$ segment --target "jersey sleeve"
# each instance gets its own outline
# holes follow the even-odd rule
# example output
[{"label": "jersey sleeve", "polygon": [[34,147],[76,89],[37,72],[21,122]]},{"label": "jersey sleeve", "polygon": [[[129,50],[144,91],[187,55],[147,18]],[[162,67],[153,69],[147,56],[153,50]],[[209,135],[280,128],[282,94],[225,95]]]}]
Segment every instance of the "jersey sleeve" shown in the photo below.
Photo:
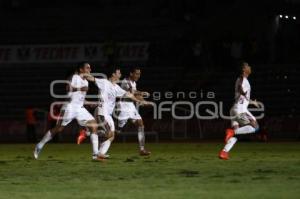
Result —
[{"label": "jersey sleeve", "polygon": [[129,82],[128,81],[124,79],[121,83],[121,88],[126,91],[131,92],[131,88]]},{"label": "jersey sleeve", "polygon": [[125,95],[127,92],[118,85],[116,87],[116,95],[117,97],[121,97]]},{"label": "jersey sleeve", "polygon": [[102,90],[104,90],[106,86],[106,82],[109,80],[103,79],[95,78],[95,83],[98,88]]},{"label": "jersey sleeve", "polygon": [[81,86],[80,81],[79,77],[80,78],[79,76],[75,74],[75,75],[72,76],[71,83],[71,87],[78,88],[82,87]]}]

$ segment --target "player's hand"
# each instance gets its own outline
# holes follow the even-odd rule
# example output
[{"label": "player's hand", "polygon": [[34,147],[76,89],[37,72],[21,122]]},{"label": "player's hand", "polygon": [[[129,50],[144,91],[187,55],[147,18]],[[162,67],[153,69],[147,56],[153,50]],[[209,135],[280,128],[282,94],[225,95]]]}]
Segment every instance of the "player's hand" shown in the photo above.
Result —
[{"label": "player's hand", "polygon": [[150,106],[154,103],[147,101],[143,100],[145,101],[141,101],[140,104],[142,106]]},{"label": "player's hand", "polygon": [[82,73],[82,76],[86,78],[86,77],[90,77],[92,75],[89,73]]},{"label": "player's hand", "polygon": [[143,92],[141,93],[143,97],[148,98],[150,95],[151,94],[147,92]]},{"label": "player's hand", "polygon": [[85,78],[89,81],[95,81],[95,78],[89,73],[84,73],[83,76]]},{"label": "player's hand", "polygon": [[92,108],[96,108],[97,106],[97,104],[90,104],[88,105]]},{"label": "player's hand", "polygon": [[251,105],[252,103],[255,107],[259,108],[260,107],[259,104],[256,99],[253,101],[251,101]]}]

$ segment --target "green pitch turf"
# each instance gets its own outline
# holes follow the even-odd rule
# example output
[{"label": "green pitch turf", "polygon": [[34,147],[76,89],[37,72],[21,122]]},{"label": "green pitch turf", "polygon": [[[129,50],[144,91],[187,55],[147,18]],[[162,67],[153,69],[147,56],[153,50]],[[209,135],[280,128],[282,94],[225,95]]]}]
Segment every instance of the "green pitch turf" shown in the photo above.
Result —
[{"label": "green pitch turf", "polygon": [[26,198],[31,199],[35,198],[42,199],[53,198],[57,199],[66,198],[101,198],[142,199],[201,198],[205,199],[210,198],[237,198],[241,199],[248,198],[280,198],[284,199],[293,198],[300,198],[300,142],[293,143],[238,143],[231,154],[231,160],[227,161],[218,160],[217,154],[223,143],[200,143],[196,144],[180,143],[172,144],[168,143],[148,144],[147,146],[153,153],[150,158],[139,157],[136,150],[137,144],[113,144],[110,151],[111,157],[106,163],[94,162],[90,161],[91,144],[85,144],[78,146],[74,144],[47,144],[42,152],[39,160],[32,160],[33,145],[0,144],[0,198],[9,199]]}]

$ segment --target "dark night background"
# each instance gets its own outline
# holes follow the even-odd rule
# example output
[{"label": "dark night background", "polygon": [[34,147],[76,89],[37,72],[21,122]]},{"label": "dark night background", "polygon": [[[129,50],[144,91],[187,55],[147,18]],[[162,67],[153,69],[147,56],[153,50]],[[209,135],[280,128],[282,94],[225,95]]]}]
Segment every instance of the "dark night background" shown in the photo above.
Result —
[{"label": "dark night background", "polygon": [[[65,79],[67,74],[73,69],[78,58],[90,61],[94,72],[102,72],[112,65],[120,66],[125,76],[130,66],[138,66],[142,68],[142,76],[138,84],[138,88],[152,92],[183,92],[198,91],[198,99],[184,98],[195,103],[206,99],[206,92],[215,92],[215,102],[223,101],[226,115],[233,101],[234,93],[234,83],[237,77],[239,62],[246,61],[252,66],[253,72],[249,79],[252,87],[252,98],[263,102],[266,109],[264,119],[258,121],[261,125],[261,130],[268,134],[269,139],[300,139],[299,109],[299,95],[300,31],[299,0],[262,1],[256,0],[239,1],[235,0],[154,0],[150,1],[132,0],[84,0],[74,2],[54,1],[2,0],[0,4],[0,122],[0,141],[26,141],[25,129],[26,125],[25,110],[30,106],[46,111],[53,100],[48,89],[52,80]],[[230,122],[219,119],[204,121],[194,118],[188,121],[173,121],[168,112],[161,120],[153,120],[151,109],[144,108],[142,112],[147,130],[159,132],[160,139],[169,139],[186,136],[192,140],[205,139],[221,139]],[[52,44],[56,46],[67,45],[88,46],[92,44],[101,44],[102,57],[98,59],[90,59],[85,50],[85,57],[78,57],[74,60],[52,59],[47,50],[39,51],[39,60],[33,52],[23,50],[39,45],[43,48]],[[38,111],[37,136],[44,134],[45,122],[44,112]],[[77,127],[74,123],[60,139],[65,141],[77,135]],[[11,57],[13,49],[17,49],[17,57]],[[120,44],[125,44],[125,48],[120,48]],[[182,100],[175,97],[171,101]],[[62,88],[58,88],[58,92],[62,92]],[[204,92],[204,98],[199,94]]]}]

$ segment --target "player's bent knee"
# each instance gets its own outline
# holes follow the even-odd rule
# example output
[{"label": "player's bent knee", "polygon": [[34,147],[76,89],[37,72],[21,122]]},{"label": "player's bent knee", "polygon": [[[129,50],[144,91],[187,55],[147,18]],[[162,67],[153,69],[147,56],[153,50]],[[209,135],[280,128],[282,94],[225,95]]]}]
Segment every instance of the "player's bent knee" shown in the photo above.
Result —
[{"label": "player's bent knee", "polygon": [[96,121],[94,120],[90,120],[92,121],[88,121],[86,124],[86,125],[92,132],[96,132],[98,127],[98,125]]},{"label": "player's bent knee", "polygon": [[110,131],[109,133],[108,131],[107,137],[108,139],[113,140],[115,136],[115,135],[114,131]]},{"label": "player's bent knee", "polygon": [[136,123],[138,127],[144,127],[143,120],[137,120]]},{"label": "player's bent knee", "polygon": [[257,122],[255,121],[251,121],[250,125],[255,129],[255,133],[256,132],[259,130],[259,126]]}]

